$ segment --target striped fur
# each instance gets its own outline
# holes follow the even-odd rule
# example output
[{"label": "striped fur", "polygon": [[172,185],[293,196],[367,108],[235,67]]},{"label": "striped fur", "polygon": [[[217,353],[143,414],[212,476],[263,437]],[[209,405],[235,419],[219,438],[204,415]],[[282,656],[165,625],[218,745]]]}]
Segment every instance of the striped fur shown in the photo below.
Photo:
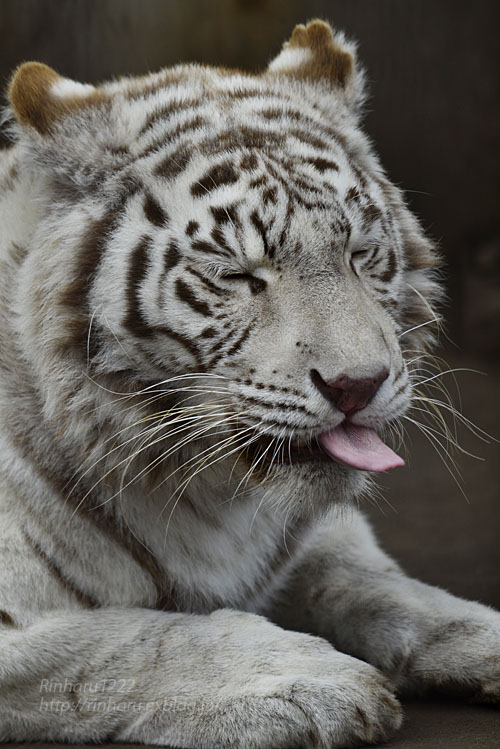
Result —
[{"label": "striped fur", "polygon": [[[1,548],[0,599],[0,673],[24,687],[23,707],[9,703],[0,677],[0,739],[89,741],[106,739],[197,747],[339,746],[384,738],[400,723],[399,707],[383,674],[316,638],[282,631],[255,614],[267,613],[283,623],[287,609],[278,593],[304,567],[313,587],[332,565],[310,571],[306,554],[322,524],[333,544],[340,532],[338,519],[320,520],[332,505],[357,499],[367,487],[367,476],[333,461],[284,459],[302,451],[343,418],[313,383],[313,369],[328,383],[342,374],[362,378],[386,368],[390,374],[358,421],[381,430],[404,413],[412,398],[407,351],[431,345],[433,306],[440,293],[434,274],[436,252],[390,182],[360,127],[364,75],[355,61],[355,46],[321,21],[297,28],[269,69],[258,75],[196,65],[183,65],[141,78],[126,78],[96,87],[68,81],[38,62],[20,66],[10,86],[12,146],[0,163],[1,272],[0,333]],[[98,717],[80,716],[74,688],[60,698],[77,709],[43,710],[39,705],[40,681],[53,677],[91,683],[131,679],[133,704],[161,697],[168,707],[154,718],[138,720],[133,710],[107,710]],[[398,570],[376,545],[361,517],[353,523],[348,561]],[[333,640],[320,609],[305,601],[297,605],[311,618],[298,626]],[[379,650],[374,642],[372,662],[389,672]]]}]

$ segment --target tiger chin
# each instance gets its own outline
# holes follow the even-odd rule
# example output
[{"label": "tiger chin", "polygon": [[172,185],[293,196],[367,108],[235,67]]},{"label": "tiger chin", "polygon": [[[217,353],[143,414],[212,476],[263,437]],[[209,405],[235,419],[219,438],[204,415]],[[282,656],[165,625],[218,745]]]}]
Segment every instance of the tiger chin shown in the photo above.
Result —
[{"label": "tiger chin", "polygon": [[384,741],[402,724],[398,695],[438,690],[492,703],[500,699],[500,615],[410,578],[382,551],[360,511],[338,512],[368,491],[372,474],[402,465],[385,437],[411,405],[416,363],[433,342],[434,305],[440,300],[436,251],[386,175],[360,125],[365,87],[354,44],[320,20],[296,28],[278,56],[260,75],[190,64],[95,86],[69,81],[41,63],[25,63],[14,73],[9,90],[11,147],[0,155],[0,443],[0,739],[4,741],[131,742],[190,748],[343,747]]}]

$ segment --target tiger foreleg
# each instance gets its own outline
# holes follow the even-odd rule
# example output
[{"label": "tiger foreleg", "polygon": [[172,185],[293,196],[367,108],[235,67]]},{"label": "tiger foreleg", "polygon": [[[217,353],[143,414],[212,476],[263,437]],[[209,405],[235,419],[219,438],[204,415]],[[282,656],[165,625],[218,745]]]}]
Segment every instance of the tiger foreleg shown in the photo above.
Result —
[{"label": "tiger foreleg", "polygon": [[407,577],[395,562],[379,548],[369,526],[362,516],[353,512],[352,518],[332,519],[312,535],[300,559],[290,570],[287,582],[273,604],[272,618],[284,626],[321,635],[343,651],[369,662],[387,674],[403,693],[421,693],[434,688],[452,694],[461,693],[477,701],[500,701],[500,614],[486,606],[458,598],[440,589]]},{"label": "tiger foreleg", "polygon": [[230,746],[243,748],[342,747],[384,740],[401,724],[400,709],[387,678],[368,665],[338,652],[323,639],[283,630],[258,616],[224,609],[209,615],[175,614],[142,609],[107,609],[54,613],[23,629],[5,623],[0,630],[0,741],[122,741],[204,749]]}]

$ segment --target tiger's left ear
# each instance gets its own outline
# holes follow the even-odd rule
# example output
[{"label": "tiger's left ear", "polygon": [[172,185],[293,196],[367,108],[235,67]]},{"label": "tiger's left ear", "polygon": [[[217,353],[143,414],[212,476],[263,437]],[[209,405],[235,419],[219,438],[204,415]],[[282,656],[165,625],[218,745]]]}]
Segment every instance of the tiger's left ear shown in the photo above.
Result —
[{"label": "tiger's left ear", "polygon": [[354,104],[363,98],[362,73],[356,66],[356,46],[353,42],[347,41],[341,32],[334,32],[326,21],[314,20],[305,25],[296,25],[289,41],[284,44],[281,53],[268,65],[268,72],[274,74],[312,83],[325,83],[334,89],[345,92]]},{"label": "tiger's left ear", "polygon": [[101,102],[105,97],[100,91],[90,84],[82,84],[61,76],[47,65],[37,62],[27,62],[18,67],[13,76],[9,88],[9,98],[13,112],[20,124],[33,128],[42,135],[48,134],[58,121],[85,108]]}]

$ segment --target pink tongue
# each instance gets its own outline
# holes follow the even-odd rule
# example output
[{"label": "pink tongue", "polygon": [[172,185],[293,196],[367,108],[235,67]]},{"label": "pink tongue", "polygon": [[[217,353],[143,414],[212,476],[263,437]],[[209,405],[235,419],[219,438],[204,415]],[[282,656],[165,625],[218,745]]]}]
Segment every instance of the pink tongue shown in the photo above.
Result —
[{"label": "pink tongue", "polygon": [[366,427],[343,423],[331,431],[320,436],[319,441],[322,446],[332,457],[358,469],[373,471],[383,471],[404,465],[404,460],[383,443],[374,430]]}]

